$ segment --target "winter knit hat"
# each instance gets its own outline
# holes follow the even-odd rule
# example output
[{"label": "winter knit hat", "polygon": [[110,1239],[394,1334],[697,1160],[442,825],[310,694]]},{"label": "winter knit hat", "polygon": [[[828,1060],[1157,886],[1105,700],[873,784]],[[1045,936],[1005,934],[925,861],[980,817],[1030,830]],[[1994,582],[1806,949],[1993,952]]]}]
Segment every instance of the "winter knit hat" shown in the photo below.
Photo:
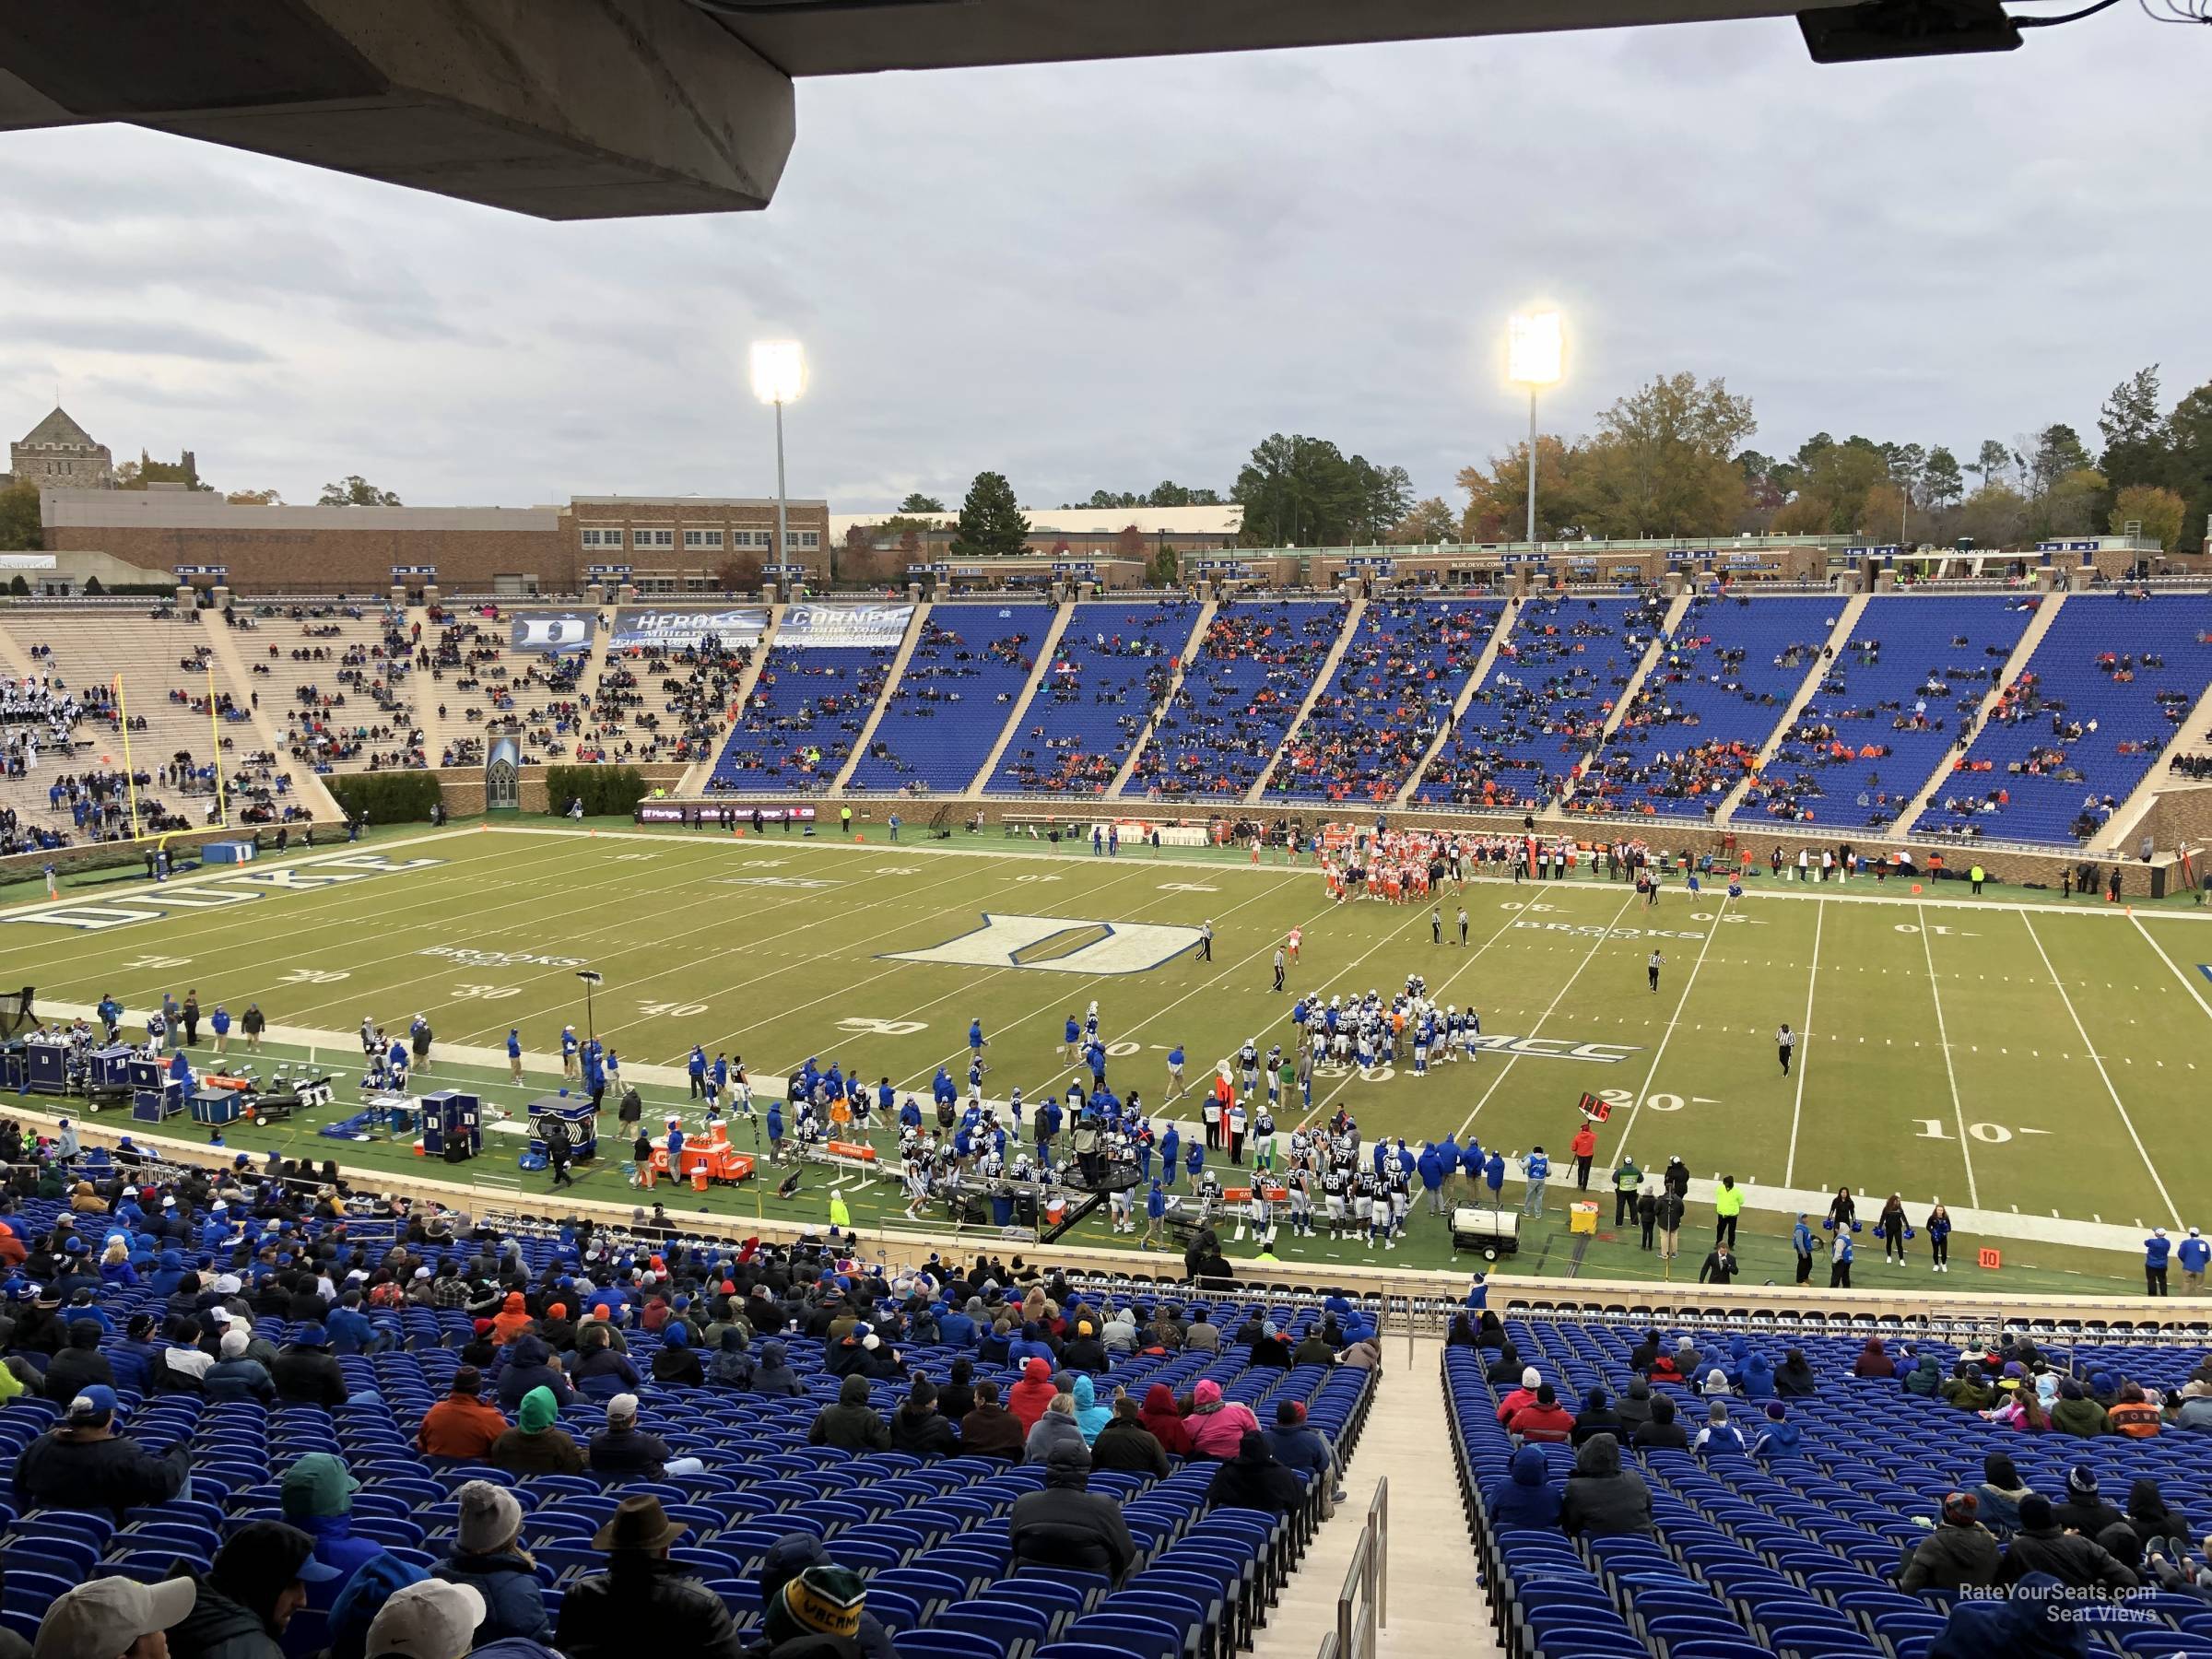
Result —
[{"label": "winter knit hat", "polygon": [[2018,1507],[2021,1529],[2031,1531],[2042,1531],[2054,1525],[2054,1515],[2050,1500],[2041,1495],[2032,1492],[2019,1500]]},{"label": "winter knit hat", "polygon": [[458,1490],[457,1543],[462,1554],[487,1555],[496,1553],[513,1541],[520,1531],[523,1516],[519,1501],[505,1488],[487,1481],[472,1479]]},{"label": "winter knit hat", "polygon": [[2086,1465],[2076,1465],[2069,1470],[2066,1479],[2066,1488],[2069,1494],[2077,1497],[2093,1497],[2099,1490],[2099,1479],[2094,1470]]},{"label": "winter knit hat", "polygon": [[541,1385],[527,1392],[522,1400],[517,1418],[517,1426],[526,1434],[540,1433],[552,1427],[558,1418],[558,1406],[551,1390]]},{"label": "winter knit hat", "polygon": [[1953,1489],[1943,1500],[1942,1513],[1945,1524],[1963,1527],[1976,1524],[1979,1499],[1973,1494]]},{"label": "winter knit hat", "polygon": [[1528,1366],[1524,1369],[1521,1378],[1521,1386],[1524,1389],[1533,1390],[1539,1386],[1541,1380],[1540,1374],[1535,1367]]},{"label": "winter knit hat", "polygon": [[857,1574],[833,1564],[813,1566],[782,1585],[764,1612],[763,1633],[769,1643],[776,1645],[806,1635],[829,1635],[851,1641],[857,1639],[865,1598],[864,1583]]}]

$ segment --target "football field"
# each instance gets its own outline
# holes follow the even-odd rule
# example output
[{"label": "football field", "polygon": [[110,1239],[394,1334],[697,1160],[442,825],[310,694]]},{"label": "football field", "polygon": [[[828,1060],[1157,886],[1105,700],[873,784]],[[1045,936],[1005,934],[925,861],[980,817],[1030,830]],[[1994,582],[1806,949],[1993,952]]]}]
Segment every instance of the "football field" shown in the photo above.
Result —
[{"label": "football field", "polygon": [[[922,845],[546,826],[394,833],[156,887],[135,877],[0,912],[0,981],[36,984],[42,1011],[97,1004],[104,994],[139,1015],[196,988],[203,1010],[258,1001],[288,1053],[308,1044],[346,1069],[329,1118],[353,1111],[364,1017],[398,1030],[426,1017],[437,1036],[429,1085],[483,1081],[491,1099],[546,1092],[562,1023],[588,1026],[580,971],[604,974],[588,1023],[641,1082],[650,1108],[684,1106],[678,1068],[693,1041],[775,1079],[811,1057],[924,1096],[938,1065],[964,1079],[970,1019],[989,1036],[987,1094],[1062,1088],[1064,1021],[1096,1002],[1112,1082],[1155,1116],[1194,1117],[1194,1099],[1166,1107],[1166,1053],[1180,1043],[1194,1085],[1246,1041],[1289,1043],[1295,994],[1388,995],[1421,973],[1437,1001],[1479,1010],[1483,1047],[1423,1077],[1403,1065],[1320,1071],[1311,1103],[1277,1112],[1283,1128],[1347,1108],[1364,1134],[1419,1141],[1453,1131],[1515,1156],[1543,1144],[1554,1160],[1548,1219],[1530,1227],[1523,1263],[1617,1276],[1658,1270],[1629,1232],[1614,1238],[1608,1171],[1623,1152],[1654,1172],[1678,1155],[1700,1183],[1727,1173],[1752,1189],[1743,1250],[1749,1278],[1787,1277],[1790,1214],[1849,1184],[1870,1224],[1883,1198],[1900,1192],[1916,1226],[1934,1197],[1960,1214],[1948,1288],[1988,1288],[1973,1277],[1978,1248],[2002,1252],[2004,1272],[2088,1289],[2083,1275],[2141,1288],[2137,1260],[2119,1252],[2151,1228],[2204,1219],[2195,1212],[2212,1167],[2197,1116],[2212,1083],[2212,920],[2187,907],[2134,910],[1964,885],[1774,885],[1693,895],[1677,884],[1646,908],[1624,882],[1473,882],[1441,893],[1442,944],[1426,905],[1331,901],[1317,873],[1241,855],[1131,850],[1116,859],[1000,838],[996,832]],[[1586,1090],[1609,1101],[1591,1194],[1603,1201],[1595,1240],[1569,1235],[1562,1206],[1575,1194],[1566,1147]],[[312,1126],[244,1131],[230,1141],[372,1166],[408,1154],[388,1143],[341,1144]],[[1441,1227],[1417,1213],[1416,1229],[1394,1258],[1410,1266],[1450,1259]],[[1364,1246],[1284,1239],[1285,1258],[1364,1259]],[[1304,937],[1286,992],[1272,991],[1273,953],[1293,927]],[[495,1136],[477,1177],[512,1185],[514,1144]],[[535,1074],[510,1090],[499,1055],[518,1029]],[[1701,1183],[1684,1233],[1692,1274],[1709,1241]],[[609,1200],[629,1194],[604,1159],[579,1190]],[[1881,1244],[1859,1238],[1859,1284],[1879,1280]],[[888,1185],[868,1190],[855,1215],[898,1215]],[[1783,1075],[1774,1033],[1801,1032],[1792,1075]],[[750,1192],[714,1194],[717,1207],[775,1204]]]}]

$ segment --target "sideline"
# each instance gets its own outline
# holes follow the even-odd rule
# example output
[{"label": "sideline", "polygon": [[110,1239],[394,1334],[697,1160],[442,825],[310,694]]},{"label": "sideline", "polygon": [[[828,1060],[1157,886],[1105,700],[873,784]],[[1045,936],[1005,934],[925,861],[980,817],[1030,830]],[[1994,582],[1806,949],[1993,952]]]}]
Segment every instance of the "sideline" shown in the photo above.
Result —
[{"label": "sideline", "polygon": [[[1955,1230],[1980,1238],[2051,1242],[2141,1255],[2143,1239],[2137,1229],[2112,1224],[1968,1207],[1952,1209]],[[1787,1216],[1825,1214],[1832,1194],[1824,1191],[1751,1183],[1739,1185],[1748,1208]],[[271,1024],[264,1034],[265,1041],[331,1053],[339,1064],[358,1069],[359,1035]],[[503,1073],[509,1061],[504,1047],[441,1043],[434,1052],[439,1059]],[[624,1078],[674,1090],[688,1089],[688,1073],[682,1067],[627,1061],[622,1068]],[[561,1073],[558,1055],[524,1050],[525,1074],[557,1088]],[[752,1078],[757,1101],[783,1094],[788,1078],[755,1074]],[[48,1014],[89,1019],[98,1017],[92,1005],[54,1003],[44,1006]],[[34,1097],[18,1097],[6,1110],[51,1121],[53,1114]],[[1718,1179],[1691,1178],[1689,1199],[1709,1204],[1719,1188]],[[1181,1131],[1196,1132],[1196,1120],[1173,1120],[1158,1112],[1147,1114],[1157,1127],[1173,1122]],[[1520,1159],[1508,1159],[1509,1180],[1524,1180]],[[988,1097],[985,1103],[1003,1109],[1005,1101]],[[127,1022],[143,1012],[125,1009]]]}]

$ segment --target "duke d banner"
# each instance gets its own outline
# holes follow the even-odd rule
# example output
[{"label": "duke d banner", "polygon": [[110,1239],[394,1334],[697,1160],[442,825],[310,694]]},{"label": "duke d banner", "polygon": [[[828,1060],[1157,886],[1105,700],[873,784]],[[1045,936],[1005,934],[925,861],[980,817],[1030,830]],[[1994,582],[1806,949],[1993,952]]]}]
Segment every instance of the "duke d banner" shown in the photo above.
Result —
[{"label": "duke d banner", "polygon": [[553,654],[591,651],[596,615],[589,611],[534,611],[513,615],[512,648],[523,652]]},{"label": "duke d banner", "polygon": [[877,605],[836,606],[800,604],[789,607],[776,635],[775,645],[800,648],[898,647],[907,631],[914,608],[910,603]]},{"label": "duke d banner", "polygon": [[693,648],[707,641],[714,641],[730,649],[748,649],[758,645],[767,627],[770,613],[762,606],[716,609],[679,608],[623,608],[618,612],[610,643],[613,650],[656,647],[678,650]]}]

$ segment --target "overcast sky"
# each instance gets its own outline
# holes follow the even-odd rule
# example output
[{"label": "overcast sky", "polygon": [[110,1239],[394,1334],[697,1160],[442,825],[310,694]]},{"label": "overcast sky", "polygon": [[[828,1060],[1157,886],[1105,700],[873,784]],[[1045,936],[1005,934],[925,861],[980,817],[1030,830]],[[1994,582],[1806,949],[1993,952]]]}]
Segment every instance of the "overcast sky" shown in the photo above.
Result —
[{"label": "overcast sky", "polygon": [[62,400],[118,457],[190,448],[218,488],[275,487],[295,502],[353,470],[419,504],[547,502],[575,493],[763,493],[774,488],[771,425],[743,387],[746,342],[788,332],[808,344],[814,383],[789,416],[790,489],[853,512],[888,506],[912,488],[956,500],[978,468],[1004,470],[1030,505],[1175,480],[1227,488],[1252,444],[1275,429],[1324,436],[1453,499],[1455,468],[1515,441],[1526,406],[1501,384],[1501,318],[1539,297],[1568,314],[1570,378],[1547,401],[1545,429],[1586,430],[1594,412],[1651,373],[1689,368],[1755,399],[1759,449],[1786,453],[1815,429],[1973,449],[2061,418],[2089,435],[2103,393],[2139,364],[2162,360],[2169,397],[2212,377],[2212,228],[2205,212],[2212,41],[2124,7],[2039,36],[2007,57],[1815,68],[1789,21],[801,83],[798,145],[766,214],[559,226],[121,127],[0,135],[0,426],[16,437]]}]

